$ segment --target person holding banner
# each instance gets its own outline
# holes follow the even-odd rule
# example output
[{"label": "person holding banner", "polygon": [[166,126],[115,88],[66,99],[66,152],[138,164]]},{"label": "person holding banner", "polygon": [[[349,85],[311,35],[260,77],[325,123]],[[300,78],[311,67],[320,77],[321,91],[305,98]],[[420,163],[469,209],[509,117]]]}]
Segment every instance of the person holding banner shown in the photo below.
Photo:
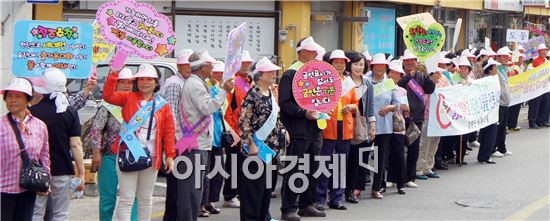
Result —
[{"label": "person holding banner", "polygon": [[377,122],[375,144],[378,148],[378,171],[374,174],[371,196],[376,199],[383,199],[382,191],[383,193],[385,190],[385,175],[387,159],[391,146],[391,142],[393,131],[393,118],[394,112],[398,110],[399,102],[396,96],[396,86],[392,79],[388,79],[386,76],[386,72],[388,67],[388,63],[384,54],[377,54],[373,56],[373,60],[371,64],[372,74],[369,76],[369,80],[373,83],[374,97],[374,110],[377,111],[375,115],[376,121]]},{"label": "person holding banner", "polygon": [[[166,80],[163,87],[163,91],[161,93],[163,97],[168,103],[172,112],[176,131],[176,135],[180,135],[182,122],[180,117],[181,115],[180,100],[182,93],[182,89],[186,79],[190,77],[191,73],[191,67],[188,60],[193,51],[190,49],[183,49],[178,52],[176,61],[177,73]],[[175,220],[177,216],[177,211],[178,205],[185,200],[176,198],[181,195],[178,194],[178,184],[182,181],[174,177],[173,173],[168,173],[166,176],[166,182],[167,186],[166,189],[165,212],[163,218],[165,220]],[[176,156],[183,154],[176,151]]]},{"label": "person holding banner", "polygon": [[50,176],[50,168],[49,140],[48,131],[44,122],[32,115],[28,109],[32,96],[33,89],[30,81],[22,78],[14,78],[5,89],[1,91],[8,113],[0,118],[0,165],[2,165],[0,184],[0,190],[1,194],[0,199],[0,219],[4,221],[31,221],[33,217],[33,211],[37,195],[47,196],[48,192],[36,192],[25,189],[20,186],[20,176],[23,166],[28,159],[39,163]]},{"label": "person holding banner", "polygon": [[[319,118],[320,112],[313,110],[306,110],[301,108],[298,104],[293,94],[293,89],[292,82],[297,71],[306,63],[310,61],[314,61],[317,56],[317,50],[320,46],[316,43],[312,37],[307,37],[299,41],[296,46],[296,51],[298,54],[298,59],[283,75],[280,80],[279,89],[279,104],[281,107],[281,121],[291,136],[291,140],[286,152],[287,156],[304,157],[305,154],[309,154],[310,160],[309,164],[310,166],[309,171],[316,171],[319,163],[312,159],[320,154],[321,144],[321,131],[318,127],[316,122]],[[317,182],[312,173],[307,174],[308,187],[306,191],[300,194],[293,191],[290,187],[289,180],[292,175],[304,172],[298,170],[298,167],[293,167],[288,173],[284,174],[283,180],[282,193],[281,220],[299,221],[301,216],[316,217],[324,217],[327,215],[322,211],[317,210],[314,206],[315,202]]]},{"label": "person holding banner", "polygon": [[[407,49],[404,53],[403,60],[403,68],[406,74],[404,76],[398,83],[399,86],[405,88],[407,91],[407,95],[410,111],[410,119],[407,123],[407,129],[411,122],[415,124],[419,128],[421,128],[424,121],[424,116],[425,106],[424,95],[433,93],[435,89],[435,84],[429,75],[417,71],[417,57]],[[414,182],[416,178],[416,166],[419,153],[419,146],[420,140],[418,139],[409,145],[408,144],[407,161],[407,175],[408,181],[406,185],[410,187],[418,187]]]},{"label": "person holding banner", "polygon": [[[79,116],[77,110],[71,106],[65,94],[67,80],[64,73],[60,70],[56,68],[49,68],[44,71],[44,75],[40,78],[46,84],[41,86],[35,85],[34,90],[38,93],[42,94],[43,99],[38,103],[28,108],[32,115],[41,120],[46,124],[48,130],[51,167],[51,181],[50,186],[51,192],[47,195],[41,195],[37,196],[34,209],[33,220],[43,220],[47,210],[52,217],[46,216],[46,220],[69,220],[69,191],[71,184],[71,180],[75,173],[73,162],[74,160],[78,173],[77,177],[83,181],[85,174],[82,149],[81,137],[81,128]],[[81,182],[76,191],[83,191],[85,187],[84,182]]]},{"label": "person holding banner", "polygon": [[[497,123],[486,126],[479,131],[479,137],[480,147],[478,153],[477,159],[479,163],[495,164],[497,163],[490,158],[493,152],[495,144],[497,132]],[[498,74],[498,65],[502,65],[491,58],[487,61],[483,62],[484,77],[489,76],[493,76]]]},{"label": "person holding banner", "polygon": [[[251,82],[247,79],[250,72],[249,68],[254,61],[247,50],[243,50],[241,64],[239,71],[235,75],[234,81],[235,87],[232,93],[228,93],[227,101],[228,105],[225,111],[224,119],[237,134],[240,135],[239,125],[238,125],[241,107],[243,101],[246,94],[251,87]],[[231,181],[231,175],[225,179],[225,183],[223,191],[224,198],[223,207],[230,208],[240,208],[240,203],[237,197],[239,188],[232,188]],[[239,154],[239,151],[237,147],[231,148],[232,147],[226,149],[226,159],[225,168],[230,175],[232,169],[231,164],[236,163],[231,156],[233,154]],[[236,170],[240,170],[239,165]]]},{"label": "person holding banner", "polygon": [[[519,131],[522,129],[517,124],[520,111],[523,102],[522,102],[510,107],[509,108],[509,116],[507,124],[508,131],[513,132]],[[518,50],[515,50],[512,55],[512,59],[514,63],[512,67],[513,69],[512,75],[508,77],[510,77],[521,74],[525,71],[524,60],[523,60],[526,56]]]},{"label": "person holding banner", "polygon": [[487,61],[489,58],[487,51],[484,49],[480,49],[477,53],[477,60],[474,64],[473,69],[473,74],[474,72],[475,79],[479,79],[483,77],[484,76],[483,63]]},{"label": "person holding banner", "polygon": [[150,219],[152,207],[152,195],[158,171],[162,163],[162,156],[165,155],[165,169],[167,173],[171,172],[174,164],[173,159],[176,155],[174,148],[175,127],[170,106],[160,95],[154,95],[160,88],[159,82],[160,74],[151,64],[142,64],[135,75],[138,92],[124,91],[116,91],[117,82],[121,71],[112,69],[104,86],[104,101],[121,107],[123,121],[120,134],[113,148],[118,151],[117,174],[119,178],[119,193],[117,215],[118,220],[130,220],[132,208],[137,195],[138,213],[138,220]]},{"label": "person holding banner", "polygon": [[[537,129],[541,127],[550,127],[549,116],[549,111],[547,107],[548,103],[550,103],[549,99],[550,93],[546,93],[529,101],[529,109],[528,113],[529,127],[532,129]],[[545,63],[547,60],[545,57],[548,50],[545,44],[541,44],[537,46],[538,57],[534,59],[532,64],[534,69],[535,68]]]},{"label": "person holding banner", "polygon": [[[345,194],[346,201],[354,204],[359,202],[358,199],[361,192],[365,190],[366,181],[368,176],[368,171],[366,168],[359,166],[359,149],[365,147],[371,146],[372,141],[375,137],[376,121],[373,103],[373,87],[371,82],[367,79],[366,74],[369,68],[366,66],[367,60],[364,55],[369,53],[367,52],[361,54],[354,51],[348,51],[346,55],[350,60],[346,67],[346,71],[354,82],[355,84],[355,94],[360,98],[358,104],[358,111],[354,117],[366,117],[368,124],[368,140],[356,140],[356,136],[352,141],[352,145],[350,145],[349,160],[347,161],[346,174],[346,182],[347,186]],[[364,162],[368,162],[369,156],[369,151],[362,152]]]},{"label": "person holding banner", "polygon": [[[117,198],[118,178],[116,175],[116,154],[119,152],[113,148],[120,131],[122,121],[123,121],[121,109],[119,106],[113,105],[106,102],[102,101],[101,105],[93,119],[89,135],[90,143],[92,150],[92,167],[91,172],[98,172],[99,211],[99,216],[100,220],[112,220]],[[116,91],[127,92],[133,91],[134,79],[130,69],[124,67],[120,72],[116,87]],[[137,203],[133,204],[131,220],[137,220]]]},{"label": "person holding banner", "polygon": [[502,64],[497,66],[501,94],[500,92],[499,109],[499,123],[497,129],[496,141],[492,157],[512,156],[512,152],[506,149],[506,135],[508,118],[509,112],[508,108],[510,100],[510,96],[508,80],[509,73],[513,71],[508,65],[510,61],[511,57],[511,52],[507,46],[500,48],[497,52],[497,61]]},{"label": "person holding banner", "polygon": [[[356,85],[350,77],[345,77],[344,73],[347,65],[350,60],[345,55],[344,51],[340,50],[333,50],[325,62],[329,63],[337,70],[339,75],[342,80],[342,95],[339,100],[337,106],[333,111],[327,123],[327,127],[323,130],[323,145],[321,149],[321,156],[332,156],[332,154],[340,154],[344,155],[348,158],[350,142],[354,135],[353,125],[354,127],[353,114],[358,112],[357,106],[358,98],[354,89]],[[343,204],[343,199],[344,187],[332,187],[329,183],[329,177],[321,175],[318,182],[316,203],[317,209],[323,211],[327,200],[327,189],[330,188],[330,200],[328,203],[330,209],[344,210],[348,209]],[[339,179],[340,177],[333,176],[332,179]],[[328,169],[329,162],[325,162]],[[341,184],[341,179],[336,183]],[[334,158],[330,161],[334,163]]]},{"label": "person holding banner", "polygon": [[[181,116],[183,118],[182,131],[185,131],[176,143],[176,147],[179,153],[191,161],[191,168],[186,168],[186,164],[179,164],[177,168],[178,175],[182,175],[186,171],[191,169],[199,165],[206,165],[207,161],[207,151],[212,149],[213,133],[212,115],[218,111],[226,100],[228,94],[233,88],[233,83],[231,79],[223,83],[223,88],[213,99],[211,96],[207,87],[206,79],[211,78],[213,66],[217,61],[209,55],[205,49],[194,52],[189,58],[192,73],[186,81],[182,91],[182,95],[180,100]],[[187,177],[178,184],[178,199],[184,199],[182,204],[178,204],[177,213],[177,220],[196,220],[200,211],[200,207],[202,192],[203,188],[201,184],[204,179],[205,173],[201,172],[199,173],[193,173],[191,177]]]},{"label": "person holding banner", "polygon": [[279,118],[279,107],[275,97],[270,88],[275,83],[276,77],[276,71],[281,69],[264,56],[256,63],[253,75],[255,86],[249,90],[244,99],[241,108],[239,122],[242,140],[241,139],[242,146],[239,157],[239,162],[244,162],[244,158],[256,158],[255,162],[250,163],[246,169],[253,174],[257,174],[258,170],[263,171],[258,179],[253,179],[241,171],[239,171],[239,176],[238,183],[240,187],[240,195],[241,199],[240,212],[240,221],[264,221],[270,218],[269,210],[271,198],[271,193],[275,186],[267,186],[271,179],[267,172],[267,164],[270,164],[278,150],[286,147],[284,146],[289,140],[289,136]]}]

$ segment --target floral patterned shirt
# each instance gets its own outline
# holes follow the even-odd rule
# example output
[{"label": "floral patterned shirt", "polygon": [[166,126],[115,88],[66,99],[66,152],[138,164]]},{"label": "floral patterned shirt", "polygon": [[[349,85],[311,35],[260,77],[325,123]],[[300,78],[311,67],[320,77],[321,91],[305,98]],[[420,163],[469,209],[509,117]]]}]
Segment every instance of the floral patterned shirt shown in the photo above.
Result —
[{"label": "floral patterned shirt", "polygon": [[[271,91],[269,96],[262,95],[259,87],[254,86],[246,95],[241,106],[239,125],[241,132],[242,144],[249,144],[253,142],[253,134],[261,128],[270,115],[272,110],[272,96]],[[279,134],[284,135],[282,134],[284,127],[280,120],[280,116],[277,116],[276,126],[264,142],[268,146],[276,152],[279,150]]]}]

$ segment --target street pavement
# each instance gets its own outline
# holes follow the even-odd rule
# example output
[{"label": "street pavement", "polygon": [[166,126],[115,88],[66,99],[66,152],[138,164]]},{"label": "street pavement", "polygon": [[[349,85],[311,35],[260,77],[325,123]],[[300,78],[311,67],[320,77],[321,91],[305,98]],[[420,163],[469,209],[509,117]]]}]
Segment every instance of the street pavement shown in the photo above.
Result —
[{"label": "street pavement", "polygon": [[[521,131],[508,134],[507,147],[514,155],[495,159],[497,165],[477,164],[477,148],[463,159],[469,164],[461,167],[454,165],[447,171],[437,171],[442,177],[438,179],[418,180],[419,189],[407,188],[406,195],[398,195],[395,187],[387,190],[382,201],[370,198],[370,191],[362,193],[359,204],[353,204],[345,203],[349,210],[343,211],[327,209],[327,217],[320,219],[305,218],[301,220],[550,220],[550,209],[549,168],[550,128],[535,130],[528,129],[526,120],[520,121]],[[71,200],[71,220],[97,220],[98,197],[93,197]],[[156,188],[153,206],[153,220],[161,220],[164,207],[164,178],[159,178]],[[209,218],[199,218],[199,220],[239,220],[239,210],[223,208],[221,214],[213,215]],[[280,193],[281,178],[279,178],[278,198],[272,199],[270,211],[275,219],[279,219],[281,214],[279,209],[281,204]],[[525,119],[525,113],[519,119]]]}]

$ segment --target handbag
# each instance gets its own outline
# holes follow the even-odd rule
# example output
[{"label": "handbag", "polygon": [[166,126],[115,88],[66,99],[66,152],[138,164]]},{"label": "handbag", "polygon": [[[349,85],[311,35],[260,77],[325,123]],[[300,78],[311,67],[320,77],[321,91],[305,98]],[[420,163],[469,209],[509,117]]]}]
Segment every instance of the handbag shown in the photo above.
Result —
[{"label": "handbag", "polygon": [[411,122],[409,126],[406,131],[406,137],[405,141],[407,146],[411,145],[413,143],[420,137],[421,133],[421,132],[417,126],[414,122]]},{"label": "handbag", "polygon": [[[353,145],[357,145],[362,143],[368,140],[369,138],[368,131],[367,120],[366,116],[363,116],[362,113],[357,113],[354,119],[354,134],[353,138],[350,143]],[[362,101],[363,110],[366,110],[366,105],[364,101]]]},{"label": "handbag", "polygon": [[49,190],[51,178],[47,170],[39,161],[31,160],[28,155],[23,141],[21,135],[19,128],[17,126],[15,121],[12,117],[11,113],[8,113],[8,117],[12,128],[13,128],[19,146],[22,162],[22,166],[20,174],[19,183],[20,187],[29,191],[36,192],[46,192]]},{"label": "handbag", "polygon": [[400,114],[402,113],[397,112],[393,114],[392,118],[393,132],[402,132],[406,130],[406,123],[404,117]]},{"label": "handbag", "polygon": [[[152,160],[150,156],[150,153],[147,147],[143,148],[146,154],[146,157],[140,157],[139,159],[135,159],[133,155],[130,150],[124,142],[122,142],[119,148],[118,159],[117,159],[120,171],[127,172],[139,171],[144,170],[152,166]],[[149,119],[149,125],[147,135],[147,140],[150,140],[151,131],[154,114],[155,106],[155,101],[153,98],[153,103],[151,111],[151,115]]]},{"label": "handbag", "polygon": [[222,114],[222,120],[221,118],[222,124],[222,129],[223,129],[221,137],[221,146],[224,147],[228,148],[232,147],[233,142],[234,144],[234,139],[230,131],[226,129],[224,120]]}]

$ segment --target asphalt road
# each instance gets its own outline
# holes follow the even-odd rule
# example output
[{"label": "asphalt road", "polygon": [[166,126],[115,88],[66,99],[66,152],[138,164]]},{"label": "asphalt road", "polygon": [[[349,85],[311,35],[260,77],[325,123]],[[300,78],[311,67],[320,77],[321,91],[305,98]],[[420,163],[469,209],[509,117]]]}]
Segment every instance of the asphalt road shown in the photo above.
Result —
[{"label": "asphalt road", "polygon": [[[395,188],[390,188],[381,201],[370,198],[369,192],[363,192],[359,204],[345,204],[349,210],[341,211],[327,209],[327,217],[322,219],[303,218],[303,220],[550,220],[550,191],[549,168],[550,128],[535,130],[527,129],[526,121],[521,121],[520,126],[524,128],[519,132],[508,134],[507,143],[508,149],[513,152],[513,156],[493,159],[498,163],[494,165],[480,164],[476,161],[477,149],[465,157],[465,161],[470,164],[460,167],[452,165],[449,171],[439,171],[441,179],[418,180],[419,189],[406,188],[406,195],[398,195]],[[97,210],[98,200],[96,196],[71,201],[71,220],[97,220]],[[153,220],[161,220],[164,208],[163,185],[163,178],[158,179],[159,184],[156,188],[153,209]],[[209,218],[202,218],[198,220],[239,220],[239,209],[229,209],[223,208],[221,214],[213,215]],[[270,211],[275,219],[280,218],[280,206],[281,202],[280,197],[271,200],[271,207]],[[458,204],[466,204],[471,206],[464,206]]]}]

